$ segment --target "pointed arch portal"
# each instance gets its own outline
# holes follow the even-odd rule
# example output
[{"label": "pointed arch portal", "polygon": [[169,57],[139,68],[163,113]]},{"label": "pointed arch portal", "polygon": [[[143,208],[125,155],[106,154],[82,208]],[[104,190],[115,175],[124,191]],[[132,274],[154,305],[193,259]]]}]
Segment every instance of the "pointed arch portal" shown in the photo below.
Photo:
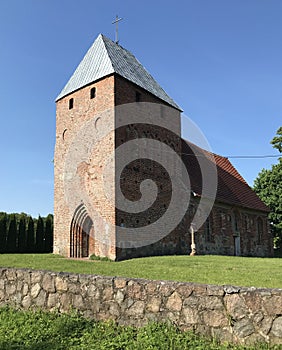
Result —
[{"label": "pointed arch portal", "polygon": [[74,213],[70,228],[70,257],[79,258],[88,257],[89,253],[89,237],[91,229],[93,225],[93,221],[89,216],[87,211],[83,203],[78,206]]}]

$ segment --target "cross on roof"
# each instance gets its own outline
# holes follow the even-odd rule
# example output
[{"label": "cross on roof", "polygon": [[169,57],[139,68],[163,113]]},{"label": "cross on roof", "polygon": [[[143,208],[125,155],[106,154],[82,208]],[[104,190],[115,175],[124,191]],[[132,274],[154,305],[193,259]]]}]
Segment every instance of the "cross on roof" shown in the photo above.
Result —
[{"label": "cross on roof", "polygon": [[118,22],[122,20],[124,18],[119,18],[117,14],[116,17],[115,21],[114,21],[111,23],[116,25],[115,40],[115,41],[118,45],[119,42],[118,37]]}]

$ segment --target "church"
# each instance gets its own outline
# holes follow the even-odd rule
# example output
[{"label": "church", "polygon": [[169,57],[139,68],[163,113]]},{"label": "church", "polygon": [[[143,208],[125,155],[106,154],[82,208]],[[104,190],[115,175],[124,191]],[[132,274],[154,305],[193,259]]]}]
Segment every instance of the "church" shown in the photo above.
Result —
[{"label": "church", "polygon": [[227,158],[203,149],[181,138],[181,108],[162,88],[131,52],[101,34],[96,39],[56,99],[56,141],[54,163],[55,188],[54,195],[54,253],[73,258],[82,258],[94,255],[116,260],[158,255],[169,255],[210,254],[265,257],[273,255],[273,242],[268,221],[269,209],[257,196]]}]

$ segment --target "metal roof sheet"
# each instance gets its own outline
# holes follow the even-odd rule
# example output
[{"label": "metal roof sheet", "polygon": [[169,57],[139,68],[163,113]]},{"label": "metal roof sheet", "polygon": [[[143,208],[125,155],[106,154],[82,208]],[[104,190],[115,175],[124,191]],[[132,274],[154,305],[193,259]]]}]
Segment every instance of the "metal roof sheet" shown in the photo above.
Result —
[{"label": "metal roof sheet", "polygon": [[101,33],[94,42],[57,98],[56,101],[77,90],[91,83],[112,73],[116,73],[135,84],[146,90],[177,109],[181,110],[179,106],[174,102],[135,57],[132,53],[122,47],[103,35]]}]

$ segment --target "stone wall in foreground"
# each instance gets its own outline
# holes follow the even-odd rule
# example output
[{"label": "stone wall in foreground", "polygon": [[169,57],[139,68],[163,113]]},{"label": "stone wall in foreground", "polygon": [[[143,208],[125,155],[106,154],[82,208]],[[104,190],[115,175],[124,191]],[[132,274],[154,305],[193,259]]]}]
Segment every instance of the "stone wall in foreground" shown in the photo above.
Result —
[{"label": "stone wall in foreground", "polygon": [[220,338],[221,340],[246,344],[254,343],[258,341],[273,344],[282,344],[282,289],[241,288],[232,286],[218,286],[197,284],[115,277],[109,277],[20,269],[0,268],[0,307],[8,304],[24,309],[37,307],[48,310],[58,310],[62,313],[74,308],[79,310],[85,316],[100,320],[112,319],[123,325],[130,325],[141,326],[150,321],[169,321],[184,330],[193,330],[199,333]]}]

